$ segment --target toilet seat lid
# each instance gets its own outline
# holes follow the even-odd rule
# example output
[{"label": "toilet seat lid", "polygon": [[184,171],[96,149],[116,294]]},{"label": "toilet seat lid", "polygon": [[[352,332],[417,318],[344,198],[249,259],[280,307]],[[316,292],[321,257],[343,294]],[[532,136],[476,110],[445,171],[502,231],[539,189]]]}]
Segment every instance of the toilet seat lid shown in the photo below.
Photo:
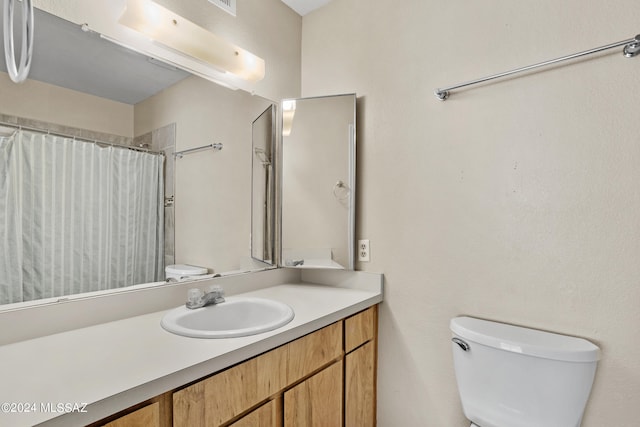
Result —
[{"label": "toilet seat lid", "polygon": [[201,275],[207,273],[207,268],[196,266],[184,264],[177,264],[175,265],[169,265],[165,267],[165,272],[169,274],[184,275]]}]

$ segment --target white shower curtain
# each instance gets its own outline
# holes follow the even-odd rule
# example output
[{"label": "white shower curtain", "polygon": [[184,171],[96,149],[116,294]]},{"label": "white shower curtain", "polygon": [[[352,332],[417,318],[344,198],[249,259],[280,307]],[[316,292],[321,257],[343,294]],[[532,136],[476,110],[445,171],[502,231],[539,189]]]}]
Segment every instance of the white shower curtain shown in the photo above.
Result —
[{"label": "white shower curtain", "polygon": [[68,138],[20,130],[9,137],[0,138],[0,303],[10,303],[108,289],[161,280],[163,276],[164,243],[163,156],[114,147],[107,147]]}]

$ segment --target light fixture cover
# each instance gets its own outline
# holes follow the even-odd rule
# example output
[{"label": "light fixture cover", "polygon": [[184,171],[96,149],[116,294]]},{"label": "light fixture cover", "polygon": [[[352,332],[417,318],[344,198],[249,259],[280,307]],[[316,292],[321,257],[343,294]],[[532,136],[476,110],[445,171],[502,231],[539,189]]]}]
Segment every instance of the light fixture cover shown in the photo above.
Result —
[{"label": "light fixture cover", "polygon": [[126,8],[118,22],[123,25],[149,37],[154,42],[203,62],[219,70],[227,72],[249,81],[254,82],[262,80],[265,74],[265,61],[250,52],[229,43],[223,39],[182,17],[150,0],[128,0]]},{"label": "light fixture cover", "polygon": [[296,105],[296,100],[292,99],[290,100],[283,100],[282,103],[283,131],[283,136],[290,136],[292,130],[294,115],[295,117]]}]

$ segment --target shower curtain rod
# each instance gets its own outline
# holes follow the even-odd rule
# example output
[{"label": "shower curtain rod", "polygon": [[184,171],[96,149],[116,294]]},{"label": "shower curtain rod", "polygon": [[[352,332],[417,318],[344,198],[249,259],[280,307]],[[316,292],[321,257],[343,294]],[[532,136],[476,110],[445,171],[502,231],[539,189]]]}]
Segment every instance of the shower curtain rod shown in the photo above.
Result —
[{"label": "shower curtain rod", "polygon": [[109,142],[96,139],[85,138],[53,131],[46,129],[0,121],[0,127],[8,127],[15,128],[19,130],[25,130],[37,132],[55,136],[63,137],[94,144],[111,146],[117,148],[127,149],[151,154],[164,156],[166,154],[161,151],[154,151],[147,148]]},{"label": "shower curtain rod", "polygon": [[546,66],[580,57],[589,55],[617,47],[624,46],[623,53],[625,57],[634,57],[640,53],[640,34],[633,38],[577,53],[523,67],[474,80],[448,87],[435,89],[434,94],[439,100],[444,101],[450,96],[450,91],[496,79],[537,68]]}]

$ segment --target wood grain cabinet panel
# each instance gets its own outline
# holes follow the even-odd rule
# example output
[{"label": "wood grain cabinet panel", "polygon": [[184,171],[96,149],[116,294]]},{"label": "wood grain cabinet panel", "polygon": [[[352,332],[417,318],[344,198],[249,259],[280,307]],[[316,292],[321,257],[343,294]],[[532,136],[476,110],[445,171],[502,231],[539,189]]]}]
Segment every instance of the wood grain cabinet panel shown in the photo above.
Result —
[{"label": "wood grain cabinet panel", "polygon": [[343,362],[341,360],[326,368],[287,391],[284,395],[284,427],[341,427],[343,423]]},{"label": "wood grain cabinet panel", "polygon": [[369,341],[363,346],[345,356],[345,427],[372,427],[376,425],[376,352],[375,341]]},{"label": "wood grain cabinet panel", "polygon": [[344,320],[345,328],[345,352],[349,353],[362,344],[375,338],[376,334],[377,320],[377,306],[373,306]]},{"label": "wood grain cabinet panel", "polygon": [[175,427],[202,427],[219,426],[240,415],[252,407],[282,390],[286,385],[286,373],[287,347],[283,346],[256,357],[226,370],[174,393],[173,397],[174,407],[173,419]]},{"label": "wood grain cabinet panel", "polygon": [[229,425],[229,427],[281,427],[283,424],[283,400],[281,396],[264,404],[239,420]]},{"label": "wood grain cabinet panel", "polygon": [[104,425],[104,427],[160,427],[160,404],[156,402],[123,416]]},{"label": "wood grain cabinet panel", "polygon": [[178,391],[173,394],[173,426],[205,427],[205,389],[204,380]]},{"label": "wood grain cabinet panel", "polygon": [[289,361],[287,369],[287,383],[291,384],[301,379],[328,364],[332,361],[341,357],[343,353],[342,346],[342,322],[340,321],[294,341],[288,344],[289,352]]}]

